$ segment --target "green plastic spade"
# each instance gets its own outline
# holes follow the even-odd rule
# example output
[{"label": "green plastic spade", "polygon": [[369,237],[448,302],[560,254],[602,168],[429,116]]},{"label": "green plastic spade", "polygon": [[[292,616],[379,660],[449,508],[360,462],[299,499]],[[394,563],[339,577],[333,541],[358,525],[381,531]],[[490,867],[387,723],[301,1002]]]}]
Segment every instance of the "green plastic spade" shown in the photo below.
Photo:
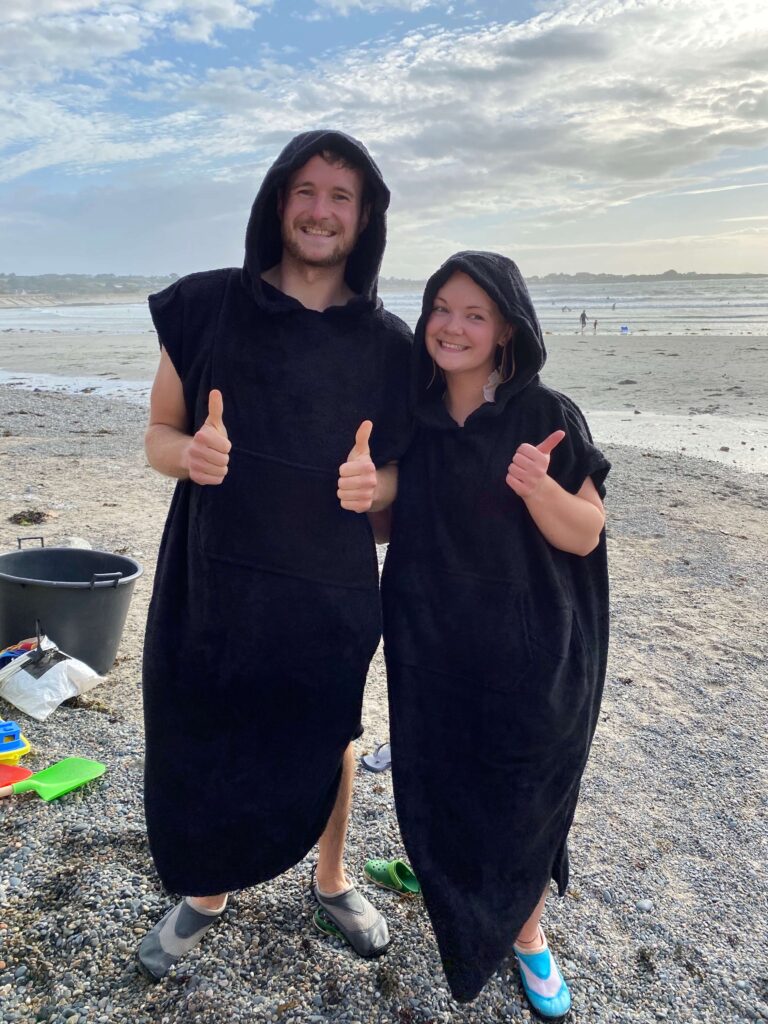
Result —
[{"label": "green plastic spade", "polygon": [[69,792],[102,775],[106,769],[105,765],[89,759],[71,757],[56,763],[26,779],[0,789],[0,798],[33,790],[46,801],[51,801]]}]

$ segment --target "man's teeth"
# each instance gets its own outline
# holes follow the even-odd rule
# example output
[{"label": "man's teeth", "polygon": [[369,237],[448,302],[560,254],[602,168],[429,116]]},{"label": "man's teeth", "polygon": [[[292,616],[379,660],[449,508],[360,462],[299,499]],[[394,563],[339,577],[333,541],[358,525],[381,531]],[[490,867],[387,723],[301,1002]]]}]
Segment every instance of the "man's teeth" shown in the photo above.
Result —
[{"label": "man's teeth", "polygon": [[312,235],[327,237],[331,237],[334,233],[325,229],[313,228],[304,226],[302,229],[303,232]]}]

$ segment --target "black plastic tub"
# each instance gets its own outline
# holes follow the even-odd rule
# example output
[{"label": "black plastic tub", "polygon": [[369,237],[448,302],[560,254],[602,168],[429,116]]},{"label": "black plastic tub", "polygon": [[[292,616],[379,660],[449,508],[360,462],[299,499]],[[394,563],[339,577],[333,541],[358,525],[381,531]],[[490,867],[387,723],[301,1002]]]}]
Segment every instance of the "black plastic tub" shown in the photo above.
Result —
[{"label": "black plastic tub", "polygon": [[41,547],[0,554],[0,649],[35,635],[38,619],[42,632],[55,642],[62,651],[84,662],[102,675],[110,669],[116,657],[135,582],[143,571],[139,563],[129,557],[90,549]]}]

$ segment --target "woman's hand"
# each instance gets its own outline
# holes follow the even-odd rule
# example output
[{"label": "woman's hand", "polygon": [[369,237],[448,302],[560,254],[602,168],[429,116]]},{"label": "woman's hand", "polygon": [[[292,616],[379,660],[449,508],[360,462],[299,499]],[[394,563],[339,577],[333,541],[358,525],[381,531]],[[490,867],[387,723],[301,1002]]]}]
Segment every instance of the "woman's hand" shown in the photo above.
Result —
[{"label": "woman's hand", "polygon": [[556,430],[537,446],[526,443],[519,446],[507,470],[506,483],[518,496],[525,499],[534,495],[547,477],[551,452],[566,436],[564,430]]}]

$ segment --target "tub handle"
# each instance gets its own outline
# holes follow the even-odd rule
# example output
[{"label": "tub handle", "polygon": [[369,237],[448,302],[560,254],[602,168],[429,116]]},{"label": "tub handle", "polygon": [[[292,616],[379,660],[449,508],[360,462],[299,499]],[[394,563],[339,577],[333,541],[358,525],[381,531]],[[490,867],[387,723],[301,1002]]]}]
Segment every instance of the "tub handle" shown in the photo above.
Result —
[{"label": "tub handle", "polygon": [[29,541],[40,540],[40,547],[45,547],[45,542],[43,536],[29,536],[25,537],[17,537],[17,543],[18,549],[21,549],[23,541]]},{"label": "tub handle", "polygon": [[90,588],[93,589],[96,583],[99,582],[113,581],[116,588],[119,582],[122,577],[122,573],[118,571],[119,572],[103,573],[93,573],[90,583]]}]

